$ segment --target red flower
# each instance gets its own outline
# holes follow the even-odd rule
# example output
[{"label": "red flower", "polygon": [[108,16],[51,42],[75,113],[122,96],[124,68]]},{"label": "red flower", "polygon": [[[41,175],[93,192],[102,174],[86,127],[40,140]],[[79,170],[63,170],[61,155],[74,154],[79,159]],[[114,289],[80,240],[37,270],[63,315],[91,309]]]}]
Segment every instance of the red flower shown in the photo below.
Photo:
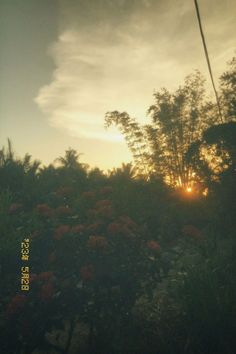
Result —
[{"label": "red flower", "polygon": [[14,214],[18,212],[22,209],[22,204],[18,203],[15,203],[11,204],[8,211],[10,212],[8,213]]},{"label": "red flower", "polygon": [[106,248],[108,244],[106,239],[104,238],[106,237],[100,236],[90,236],[88,242],[88,247],[92,249],[100,250],[104,250]]},{"label": "red flower", "polygon": [[24,307],[27,300],[27,296],[22,294],[19,294],[14,296],[11,301],[7,306],[6,311],[6,316],[9,317],[19,312]]},{"label": "red flower", "polygon": [[109,200],[106,199],[98,201],[95,205],[98,217],[111,217],[113,215],[113,211],[112,202]]},{"label": "red flower", "polygon": [[203,235],[201,231],[199,229],[192,225],[186,225],[182,228],[182,232],[184,236],[190,237],[196,239],[201,240],[203,239]]},{"label": "red flower", "polygon": [[109,235],[113,236],[120,235],[121,235],[128,238],[133,237],[134,237],[137,230],[137,225],[128,217],[124,217],[126,216],[118,218],[119,222],[114,222],[108,225],[107,231]]},{"label": "red flower", "polygon": [[110,200],[106,199],[102,200],[97,201],[96,205],[95,203],[95,206],[97,209],[101,209],[105,207],[109,207],[112,206],[112,202]]},{"label": "red flower", "polygon": [[123,225],[119,223],[115,222],[108,224],[107,231],[108,235],[115,236],[119,234],[122,234],[123,230]]},{"label": "red flower", "polygon": [[89,266],[85,266],[81,267],[80,271],[80,275],[83,281],[89,281],[93,279],[94,277],[94,269],[92,265],[87,265]]},{"label": "red flower", "polygon": [[46,272],[40,272],[42,273],[38,274],[37,279],[40,280],[46,281],[51,279],[53,277],[53,273],[52,271],[48,271]]},{"label": "red flower", "polygon": [[155,241],[151,240],[153,241],[148,241],[147,243],[147,247],[151,250],[157,253],[159,252],[161,248],[160,247],[159,243],[156,241]]},{"label": "red flower", "polygon": [[49,217],[49,218],[53,217],[54,213],[54,211],[46,204],[40,204],[36,206],[36,210],[38,213],[39,214],[45,217]]},{"label": "red flower", "polygon": [[60,240],[66,233],[70,232],[70,226],[66,225],[61,225],[59,226],[54,230],[54,234],[53,238],[57,240]]},{"label": "red flower", "polygon": [[81,224],[80,224],[73,226],[71,230],[72,233],[76,234],[80,234],[84,232],[85,228],[85,226]]},{"label": "red flower", "polygon": [[96,195],[94,192],[90,191],[85,191],[87,192],[82,193],[82,197],[88,199],[94,199]]},{"label": "red flower", "polygon": [[51,299],[53,297],[54,293],[54,288],[52,282],[48,281],[49,282],[44,283],[41,288],[40,291],[40,296],[43,301],[47,301]]}]

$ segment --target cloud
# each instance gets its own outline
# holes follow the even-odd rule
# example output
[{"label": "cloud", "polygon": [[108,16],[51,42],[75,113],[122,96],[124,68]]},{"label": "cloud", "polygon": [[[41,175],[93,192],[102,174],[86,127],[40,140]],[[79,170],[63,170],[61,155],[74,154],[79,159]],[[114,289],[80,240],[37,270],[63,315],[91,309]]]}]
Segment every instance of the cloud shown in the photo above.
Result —
[{"label": "cloud", "polygon": [[[196,68],[206,69],[193,7],[191,3],[181,0],[177,0],[175,8],[172,1],[162,1],[144,0],[127,2],[123,1],[94,1],[90,2],[79,1],[63,2],[64,21],[58,39],[50,48],[49,52],[55,64],[55,69],[51,82],[40,89],[35,101],[42,111],[47,115],[52,126],[63,129],[73,136],[120,142],[122,138],[116,129],[105,131],[104,126],[104,117],[106,112],[113,110],[126,111],[143,121],[147,109],[152,102],[152,91],[166,85],[169,88],[174,88],[183,81],[184,76]],[[232,41],[228,40],[222,33],[229,33],[232,29],[233,24],[230,20],[222,22],[221,37],[221,48],[227,51],[228,56],[232,51]],[[209,23],[210,37],[214,37],[214,19],[210,19]],[[213,42],[212,51],[216,52],[216,43]],[[222,59],[222,54],[218,53],[218,57]]]}]

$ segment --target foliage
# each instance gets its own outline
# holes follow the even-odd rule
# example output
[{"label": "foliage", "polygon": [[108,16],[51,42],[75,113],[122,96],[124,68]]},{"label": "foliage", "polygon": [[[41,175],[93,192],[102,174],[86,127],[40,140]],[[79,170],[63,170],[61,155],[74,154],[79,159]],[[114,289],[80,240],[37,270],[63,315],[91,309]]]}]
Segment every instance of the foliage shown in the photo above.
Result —
[{"label": "foliage", "polygon": [[181,186],[186,188],[196,178],[192,167],[185,158],[185,154],[192,143],[200,139],[202,132],[208,127],[217,121],[213,114],[214,110],[214,106],[211,102],[206,102],[204,86],[204,80],[198,71],[194,72],[196,73],[186,77],[184,85],[178,89],[175,93],[170,93],[166,88],[154,94],[155,103],[149,108],[148,112],[151,118],[151,124],[141,126],[125,112],[121,113],[116,111],[107,113],[106,118],[106,126],[108,127],[112,124],[116,125],[124,135],[133,154],[137,167],[143,172],[148,175],[153,174],[163,176],[168,183],[174,186]]}]

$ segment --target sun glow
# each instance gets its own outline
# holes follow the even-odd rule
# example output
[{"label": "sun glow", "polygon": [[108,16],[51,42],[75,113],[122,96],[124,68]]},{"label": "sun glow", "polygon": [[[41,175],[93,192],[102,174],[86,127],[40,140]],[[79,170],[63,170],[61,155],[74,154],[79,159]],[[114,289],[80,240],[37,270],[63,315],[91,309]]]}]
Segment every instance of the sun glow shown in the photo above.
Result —
[{"label": "sun glow", "polygon": [[192,191],[192,186],[191,188],[190,186],[186,188],[186,192],[188,193],[192,193],[193,189]]}]

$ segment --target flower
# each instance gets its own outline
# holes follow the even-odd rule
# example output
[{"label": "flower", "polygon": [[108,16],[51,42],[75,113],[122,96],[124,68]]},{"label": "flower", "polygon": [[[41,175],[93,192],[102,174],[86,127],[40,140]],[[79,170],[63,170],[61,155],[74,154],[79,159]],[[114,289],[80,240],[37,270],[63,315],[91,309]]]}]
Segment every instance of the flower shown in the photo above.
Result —
[{"label": "flower", "polygon": [[156,241],[152,240],[147,242],[147,247],[151,250],[157,253],[159,253],[160,249],[161,249],[160,244]]},{"label": "flower", "polygon": [[113,222],[108,225],[107,230],[108,235],[115,236],[118,234],[122,234],[123,230],[123,225],[117,222]]},{"label": "flower", "polygon": [[182,232],[184,236],[190,237],[198,240],[202,240],[203,239],[203,235],[201,231],[199,229],[192,225],[186,225],[182,228]]},{"label": "flower", "polygon": [[77,224],[79,225],[76,225],[71,228],[71,232],[75,234],[80,234],[84,232],[85,230],[85,226],[81,224]]},{"label": "flower", "polygon": [[9,208],[8,210],[10,214],[14,214],[20,211],[21,211],[22,208],[22,204],[18,203],[12,203]]},{"label": "flower", "polygon": [[24,307],[27,300],[27,296],[22,294],[17,294],[19,295],[16,295],[12,298],[10,303],[7,305],[6,312],[6,316],[9,317],[10,317],[15,314],[19,312]]},{"label": "flower", "polygon": [[80,275],[83,281],[89,281],[93,279],[94,277],[94,269],[92,265],[86,265],[88,266],[84,266],[80,268]]},{"label": "flower", "polygon": [[88,199],[94,199],[96,195],[94,192],[90,191],[85,191],[87,192],[82,193],[82,197]]},{"label": "flower", "polygon": [[111,217],[113,215],[113,211],[112,202],[110,200],[104,199],[99,201],[95,204],[96,212],[97,216],[100,217]]},{"label": "flower", "polygon": [[54,213],[53,209],[52,209],[46,204],[39,204],[36,206],[36,210],[38,214],[43,216],[45,217],[49,217],[49,218],[53,217]]},{"label": "flower", "polygon": [[90,236],[87,244],[89,248],[94,249],[100,250],[104,250],[107,246],[108,244],[106,238],[102,236]]},{"label": "flower", "polygon": [[98,209],[101,209],[105,207],[112,206],[112,202],[110,200],[106,199],[102,200],[97,201],[96,205],[95,203],[95,207]]},{"label": "flower", "polygon": [[137,226],[133,220],[128,217],[124,216],[118,219],[118,221],[110,223],[107,228],[107,233],[112,236],[121,235],[127,238],[133,237],[137,231]]},{"label": "flower", "polygon": [[88,224],[87,229],[86,227],[87,232],[91,233],[95,233],[98,232],[101,226],[102,225],[98,223],[94,223],[89,225]]},{"label": "flower", "polygon": [[44,283],[41,288],[40,291],[40,296],[43,301],[47,301],[51,299],[53,297],[54,293],[54,287],[51,281],[47,281],[49,282]]},{"label": "flower", "polygon": [[62,225],[58,226],[54,231],[54,235],[53,238],[57,240],[60,240],[66,233],[70,232],[70,226],[68,225]]}]

